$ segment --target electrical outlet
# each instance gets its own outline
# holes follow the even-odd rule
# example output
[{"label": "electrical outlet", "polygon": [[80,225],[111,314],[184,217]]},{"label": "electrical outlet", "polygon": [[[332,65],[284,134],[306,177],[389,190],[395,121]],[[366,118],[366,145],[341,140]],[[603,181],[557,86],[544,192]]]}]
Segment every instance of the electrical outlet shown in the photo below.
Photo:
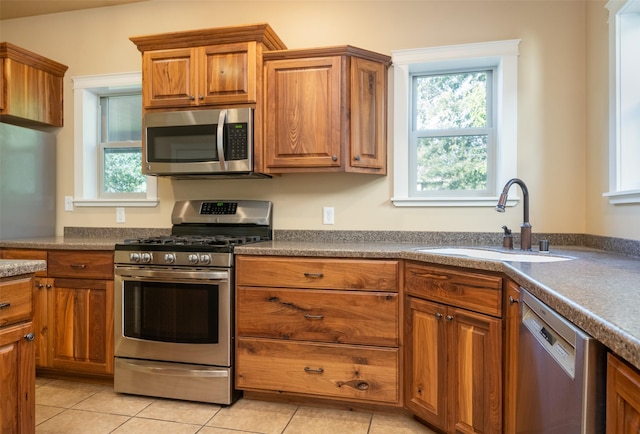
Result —
[{"label": "electrical outlet", "polygon": [[116,223],[125,223],[125,208],[121,207],[117,207],[116,210]]},{"label": "electrical outlet", "polygon": [[71,196],[65,196],[64,199],[64,210],[67,211],[73,211],[73,197]]},{"label": "electrical outlet", "polygon": [[333,225],[334,223],[334,208],[332,207],[323,207],[323,224],[328,225]]}]

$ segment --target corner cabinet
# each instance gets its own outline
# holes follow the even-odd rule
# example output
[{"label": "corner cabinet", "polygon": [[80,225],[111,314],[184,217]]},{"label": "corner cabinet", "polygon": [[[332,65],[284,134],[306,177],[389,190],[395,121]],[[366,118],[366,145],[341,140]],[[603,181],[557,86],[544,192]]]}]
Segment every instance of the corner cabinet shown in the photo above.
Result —
[{"label": "corner cabinet", "polygon": [[38,259],[47,260],[47,271],[36,273],[33,283],[34,317],[36,367],[43,372],[73,373],[100,376],[113,374],[113,251],[56,250],[6,249],[0,252],[3,259]]},{"label": "corner cabinet", "polygon": [[404,311],[405,355],[405,406],[420,419],[448,433],[502,433],[502,277],[494,275],[411,262],[406,262],[404,276],[406,298]]},{"label": "corner cabinet", "polygon": [[1,393],[0,406],[0,432],[5,433],[29,434],[35,432],[35,377],[34,338],[32,318],[32,274],[0,279],[0,389]]},{"label": "corner cabinet", "polygon": [[265,112],[263,127],[265,140],[264,147],[266,173],[319,172],[358,172],[385,175],[387,170],[386,154],[387,84],[387,70],[390,64],[390,57],[350,46],[294,50],[272,51],[264,54]]},{"label": "corner cabinet", "polygon": [[9,43],[3,41],[0,45],[0,118],[15,123],[29,125],[47,125],[59,127],[63,126],[63,78],[68,67],[52,60]]},{"label": "corner cabinet", "polygon": [[275,49],[279,50],[285,48],[284,44],[266,23],[246,26],[227,27],[135,37],[129,38],[142,53],[143,95],[143,104],[146,109],[192,107],[218,105],[251,104],[258,103],[262,81],[262,57],[263,51]]},{"label": "corner cabinet", "polygon": [[640,371],[634,368],[614,355],[609,352],[607,362],[606,431],[607,434],[636,434],[640,433]]},{"label": "corner cabinet", "polygon": [[260,257],[237,255],[236,260],[236,388],[251,392],[271,392],[397,406],[401,405],[399,374],[400,355],[399,348],[398,261],[388,260],[282,257]]}]

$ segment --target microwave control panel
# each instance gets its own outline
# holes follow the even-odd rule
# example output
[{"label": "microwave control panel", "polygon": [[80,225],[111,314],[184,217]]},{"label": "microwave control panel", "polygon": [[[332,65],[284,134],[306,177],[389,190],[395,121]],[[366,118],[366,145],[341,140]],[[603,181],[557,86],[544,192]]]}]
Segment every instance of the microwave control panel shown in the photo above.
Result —
[{"label": "microwave control panel", "polygon": [[247,123],[229,123],[226,128],[227,136],[225,139],[226,145],[226,157],[230,160],[244,160],[248,158],[248,143],[249,139],[248,134],[248,127]]}]

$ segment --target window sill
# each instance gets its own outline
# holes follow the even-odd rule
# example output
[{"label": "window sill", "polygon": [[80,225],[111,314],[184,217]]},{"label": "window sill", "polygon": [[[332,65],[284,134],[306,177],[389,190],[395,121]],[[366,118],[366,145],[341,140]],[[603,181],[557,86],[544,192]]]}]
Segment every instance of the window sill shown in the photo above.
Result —
[{"label": "window sill", "polygon": [[[499,198],[497,197],[475,198],[453,197],[431,198],[426,198],[422,197],[416,198],[392,198],[391,200],[395,207],[490,207],[494,208],[498,202]],[[519,198],[508,199],[506,206],[511,207],[517,205]]]},{"label": "window sill", "polygon": [[114,199],[112,200],[108,199],[104,200],[98,199],[73,199],[73,205],[77,207],[153,207],[157,206],[159,202],[158,200],[144,199]]},{"label": "window sill", "polygon": [[613,205],[634,204],[640,203],[640,190],[628,190],[626,191],[610,192],[602,194],[604,197],[608,197],[609,203]]}]

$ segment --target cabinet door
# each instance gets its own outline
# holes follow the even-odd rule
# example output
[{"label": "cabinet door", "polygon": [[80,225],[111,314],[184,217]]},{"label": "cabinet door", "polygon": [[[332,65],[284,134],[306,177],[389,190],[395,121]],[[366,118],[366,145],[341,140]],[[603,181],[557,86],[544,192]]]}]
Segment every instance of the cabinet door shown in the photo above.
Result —
[{"label": "cabinet door", "polygon": [[607,370],[606,427],[606,434],[636,434],[640,432],[640,372],[632,368],[611,354],[608,355]]},{"label": "cabinet door", "polygon": [[447,420],[447,398],[448,378],[446,374],[447,370],[447,351],[444,316],[447,308],[441,305],[412,297],[407,297],[405,313],[405,406],[420,418],[436,426],[445,429]]},{"label": "cabinet door", "polygon": [[54,368],[64,369],[94,373],[113,374],[113,281],[103,280],[91,280],[55,278],[53,292],[53,318],[49,320],[54,333],[52,345],[53,351],[51,363]]},{"label": "cabinet door", "polygon": [[387,77],[385,64],[354,57],[351,61],[351,128],[350,167],[364,169],[378,169],[372,173],[386,174],[386,88]]},{"label": "cabinet door", "polygon": [[143,53],[143,103],[146,108],[167,107],[182,107],[199,104],[196,97],[197,89],[197,67],[193,48],[148,51]]},{"label": "cabinet door", "polygon": [[329,167],[338,169],[342,166],[341,145],[343,140],[342,121],[342,61],[340,56],[332,57],[273,60],[265,62],[266,91],[265,96],[265,120],[264,125],[266,164],[268,171],[273,173],[284,172],[292,168],[310,171],[321,169],[325,172]]},{"label": "cabinet door", "polygon": [[449,412],[452,419],[449,431],[454,432],[502,434],[502,353],[501,320],[462,309],[450,308],[445,319],[451,327],[447,329],[449,344],[449,361],[450,379]]},{"label": "cabinet door", "polygon": [[198,104],[249,103],[256,103],[256,41],[251,42],[200,47],[197,50],[199,62],[199,83]]},{"label": "cabinet door", "polygon": [[32,331],[32,323],[28,322],[0,329],[0,390],[2,394],[0,401],[0,432],[5,433],[11,433],[26,434],[35,432],[35,380],[34,347]]},{"label": "cabinet door", "polygon": [[49,324],[49,319],[50,315],[49,311],[52,306],[49,302],[50,295],[52,292],[52,285],[53,279],[37,277],[33,281],[33,325],[35,337],[34,343],[35,351],[35,362],[37,367],[50,367],[51,340],[50,339],[51,334]]},{"label": "cabinet door", "polygon": [[504,379],[505,383],[504,406],[504,430],[505,434],[514,434],[516,429],[516,412],[517,378],[519,329],[521,318],[521,313],[519,300],[520,294],[519,286],[514,281],[507,281],[505,288],[505,327],[504,342],[505,346],[504,351]]}]

